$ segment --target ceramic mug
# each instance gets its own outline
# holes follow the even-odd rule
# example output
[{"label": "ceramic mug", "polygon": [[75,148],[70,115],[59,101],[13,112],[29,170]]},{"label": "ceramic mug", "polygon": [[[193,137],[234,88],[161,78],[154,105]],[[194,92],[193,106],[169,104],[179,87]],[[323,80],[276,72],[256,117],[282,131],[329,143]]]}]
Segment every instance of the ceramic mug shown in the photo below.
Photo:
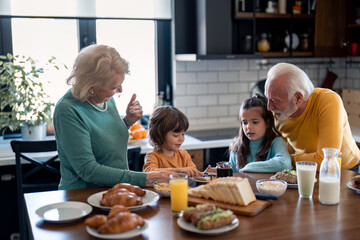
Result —
[{"label": "ceramic mug", "polygon": [[349,46],[348,50],[351,55],[356,56],[358,55],[359,49],[360,44],[358,43],[351,43]]}]

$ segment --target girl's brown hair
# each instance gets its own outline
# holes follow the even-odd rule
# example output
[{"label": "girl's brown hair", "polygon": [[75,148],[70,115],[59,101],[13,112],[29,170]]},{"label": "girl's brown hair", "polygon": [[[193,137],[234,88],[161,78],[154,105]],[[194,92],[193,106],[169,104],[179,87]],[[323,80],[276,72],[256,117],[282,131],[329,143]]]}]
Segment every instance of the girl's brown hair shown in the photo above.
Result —
[{"label": "girl's brown hair", "polygon": [[157,107],[151,115],[148,123],[149,137],[150,142],[157,151],[160,151],[162,146],[165,141],[166,134],[171,131],[175,132],[179,132],[183,130],[186,132],[189,126],[188,118],[180,110],[175,107],[171,106],[161,106]]},{"label": "girl's brown hair", "polygon": [[[261,108],[261,116],[264,120],[267,127],[265,134],[262,140],[262,142],[256,155],[256,161],[265,161],[272,142],[275,138],[282,135],[275,129],[274,118],[272,112],[267,110],[267,99],[263,96],[259,94],[254,94],[256,95],[245,100],[242,104],[240,110],[247,110],[254,107],[258,107]],[[237,153],[237,163],[239,168],[243,168],[247,163],[247,157],[250,153],[250,141],[244,133],[242,123],[239,130],[239,135],[231,144],[229,148],[231,152]]]}]

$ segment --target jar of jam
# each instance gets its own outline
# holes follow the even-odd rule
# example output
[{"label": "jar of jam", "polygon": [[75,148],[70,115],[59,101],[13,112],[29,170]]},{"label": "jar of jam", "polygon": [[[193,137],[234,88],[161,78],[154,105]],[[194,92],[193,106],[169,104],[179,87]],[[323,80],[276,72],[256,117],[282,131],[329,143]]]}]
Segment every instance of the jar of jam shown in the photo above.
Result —
[{"label": "jar of jam", "polygon": [[262,33],[260,39],[257,43],[257,47],[259,52],[268,52],[270,49],[270,43],[267,37],[267,34],[266,33]]}]

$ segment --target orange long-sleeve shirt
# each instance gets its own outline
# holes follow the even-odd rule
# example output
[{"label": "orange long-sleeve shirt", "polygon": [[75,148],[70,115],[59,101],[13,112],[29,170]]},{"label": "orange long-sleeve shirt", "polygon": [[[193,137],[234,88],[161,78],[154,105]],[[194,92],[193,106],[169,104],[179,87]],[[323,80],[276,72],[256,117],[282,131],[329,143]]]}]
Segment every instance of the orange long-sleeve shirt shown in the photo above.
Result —
[{"label": "orange long-sleeve shirt", "polygon": [[160,152],[158,152],[154,151],[146,154],[145,159],[145,163],[143,167],[143,171],[145,172],[154,171],[166,170],[170,170],[174,168],[188,167],[192,167],[196,168],[196,167],[191,158],[191,157],[187,151],[182,149],[178,149],[180,150],[176,151],[173,157],[169,157]]},{"label": "orange long-sleeve shirt", "polygon": [[291,147],[295,150],[295,154],[291,155],[293,162],[302,161],[310,161],[317,162],[318,169],[323,159],[322,148],[338,148],[342,153],[342,167],[346,169],[352,168],[359,162],[360,156],[360,151],[353,139],[346,111],[344,108],[342,100],[338,94],[328,89],[315,88],[309,99],[306,107],[303,113],[297,117],[275,122],[277,128],[287,140]]}]

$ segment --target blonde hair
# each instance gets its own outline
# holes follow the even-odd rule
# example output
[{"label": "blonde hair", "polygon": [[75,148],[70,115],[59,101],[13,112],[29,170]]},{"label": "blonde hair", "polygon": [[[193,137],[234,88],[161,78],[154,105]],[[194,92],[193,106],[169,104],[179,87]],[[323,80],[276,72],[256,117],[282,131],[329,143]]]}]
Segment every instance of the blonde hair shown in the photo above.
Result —
[{"label": "blonde hair", "polygon": [[115,76],[127,74],[129,73],[129,65],[127,61],[121,57],[115,48],[104,45],[94,45],[96,44],[85,47],[81,50],[75,60],[71,74],[66,80],[67,84],[72,85],[72,89],[71,90],[74,97],[80,101],[85,101],[90,96],[89,92],[90,88],[97,88],[108,85],[112,81]]},{"label": "blonde hair", "polygon": [[[303,96],[304,100],[308,100],[308,99],[314,90],[314,86],[307,75],[303,70],[296,66],[292,64],[286,63],[278,63],[269,70],[267,75],[267,79],[272,79],[276,77],[282,76],[286,75],[287,89],[288,95],[288,99],[290,99],[294,96],[296,92],[300,92]],[[269,80],[265,84],[265,90],[268,86]]]}]

